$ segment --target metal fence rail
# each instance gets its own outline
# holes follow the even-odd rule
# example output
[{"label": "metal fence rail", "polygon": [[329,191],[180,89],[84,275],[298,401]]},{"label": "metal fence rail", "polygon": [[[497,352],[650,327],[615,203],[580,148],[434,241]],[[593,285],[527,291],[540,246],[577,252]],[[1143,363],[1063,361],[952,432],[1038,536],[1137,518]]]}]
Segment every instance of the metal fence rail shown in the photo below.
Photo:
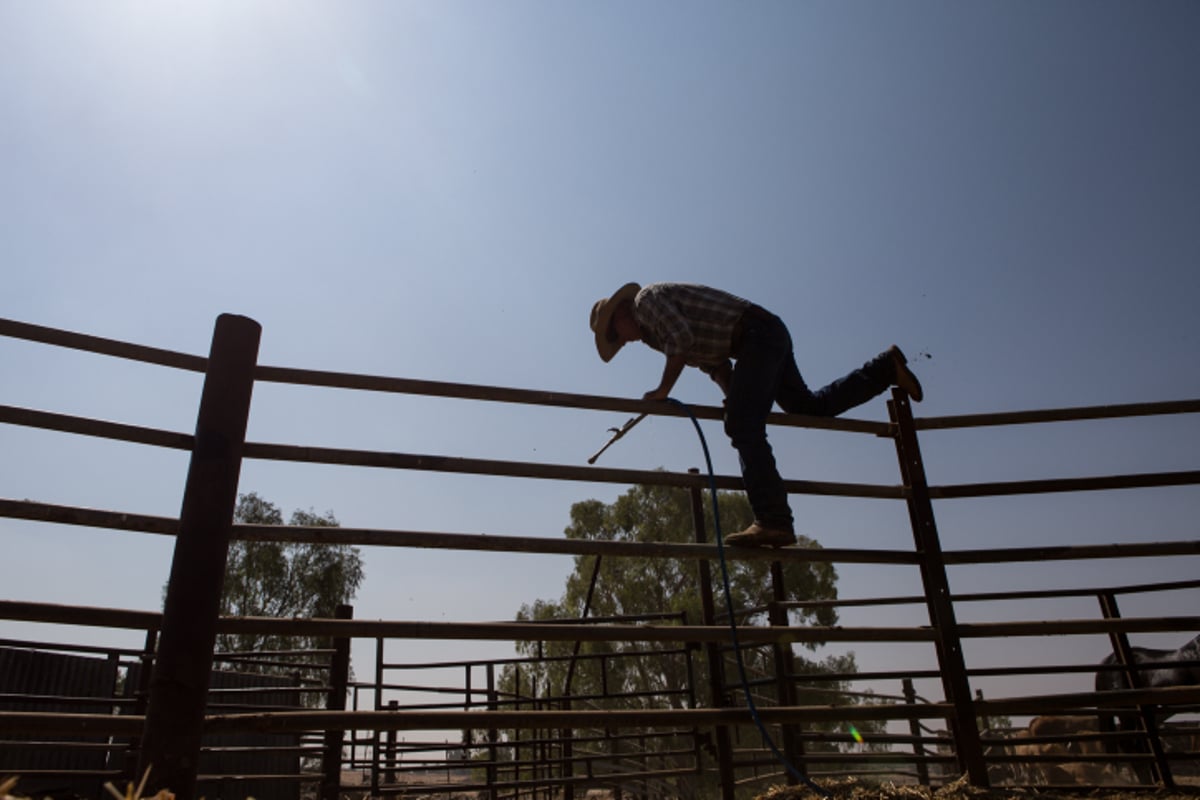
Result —
[{"label": "metal fence rail", "polygon": [[[937,533],[933,501],[1199,485],[1200,469],[932,486],[924,478],[919,432],[1200,413],[1200,400],[915,419],[902,392],[889,401],[890,423],[771,414],[771,425],[868,434],[895,442],[900,480],[894,485],[786,480],[792,494],[904,501],[915,538],[912,549],[829,548],[737,551],[727,558],[771,561],[776,602],[738,615],[768,617],[771,624],[745,626],[738,634],[746,645],[774,653],[775,674],[755,678],[753,692],[763,694],[762,719],[782,732],[789,757],[823,775],[844,767],[896,774],[905,765],[926,782],[934,765],[987,786],[997,765],[1063,761],[1060,755],[1017,756],[979,721],[1001,715],[1029,716],[1141,709],[1147,752],[1091,757],[1098,762],[1153,763],[1157,783],[1172,786],[1171,765],[1189,754],[1163,749],[1149,708],[1194,709],[1200,702],[1196,687],[1138,688],[1117,691],[985,699],[971,692],[972,677],[1097,671],[1096,665],[969,666],[961,651],[964,640],[1106,634],[1128,661],[1126,634],[1198,629],[1200,616],[1121,618],[1114,603],[1116,594],[1195,589],[1200,582],[952,595],[945,572],[951,566],[1200,555],[1200,540],[943,551]],[[493,749],[475,784],[482,790],[531,797],[557,786],[569,799],[577,788],[670,780],[703,769],[718,771],[725,798],[737,783],[773,775],[759,748],[739,741],[751,728],[747,712],[724,695],[740,690],[720,678],[729,634],[708,605],[702,624],[606,621],[542,623],[357,620],[216,619],[192,604],[168,601],[167,613],[0,600],[0,619],[142,630],[161,669],[208,669],[215,631],[334,636],[336,653],[309,653],[314,660],[348,661],[351,641],[400,639],[670,644],[707,662],[714,685],[689,687],[703,707],[630,710],[549,706],[588,700],[570,695],[512,698],[476,704],[469,694],[462,710],[410,706],[385,711],[380,694],[395,686],[379,678],[371,688],[377,710],[346,712],[347,677],[295,691],[325,691],[330,710],[224,712],[203,699],[142,695],[142,714],[0,712],[0,736],[34,746],[46,736],[113,736],[155,742],[140,757],[177,759],[163,777],[181,798],[190,798],[197,774],[175,757],[203,735],[256,732],[297,734],[322,744],[297,747],[323,756],[321,776],[300,770],[286,780],[320,782],[323,797],[337,796],[345,744],[351,745],[347,769],[361,764],[354,751],[366,740],[374,750],[374,789],[401,796],[409,790],[381,777],[380,755],[398,752],[379,737],[400,731],[474,731],[467,744]],[[605,542],[423,531],[233,525],[231,500],[241,459],[597,483],[662,485],[691,491],[694,509],[706,481],[702,475],[244,441],[245,415],[227,396],[258,382],[563,408],[682,416],[674,406],[638,400],[257,365],[257,325],[246,319],[221,317],[208,358],[0,318],[0,335],[206,375],[196,433],[191,434],[0,404],[0,423],[190,452],[193,456],[180,519],[0,497],[0,517],[175,537],[177,553],[192,553],[191,588],[183,592],[173,571],[168,597],[216,591],[225,538],[469,551],[683,560],[697,565],[701,585],[712,585],[706,570],[719,555],[697,520],[696,544]],[[788,602],[779,565],[794,562],[910,566],[921,572],[924,595]],[[792,673],[791,643],[904,642],[935,646],[939,669],[821,675]],[[961,623],[954,609],[972,603],[1090,596],[1099,597],[1104,618]],[[846,691],[847,704],[807,705],[797,700],[826,682],[917,677],[940,679],[945,701],[920,701],[907,683],[903,700],[853,705],[865,693]],[[790,626],[785,615],[793,609],[881,607],[924,603],[928,626]],[[596,753],[587,732],[607,730],[630,742],[660,730],[664,743],[681,729],[712,737],[703,748],[658,745],[662,761],[651,766],[650,753]],[[912,752],[846,752],[844,735],[817,734],[806,726],[827,722],[907,721],[911,734],[869,733],[871,745],[910,747]],[[213,461],[212,434],[236,439],[222,464]],[[487,741],[490,731],[530,732],[523,742]],[[556,768],[532,772],[533,753],[554,753]],[[527,750],[506,766],[493,757],[501,745]],[[721,419],[720,407],[694,408],[699,419]],[[739,476],[721,475],[717,487],[739,490]],[[1111,741],[1128,734],[1094,733],[1082,740]],[[222,535],[201,542],[193,533],[198,526]],[[945,725],[946,734],[932,734],[924,722]],[[508,701],[531,706],[506,710]]]}]

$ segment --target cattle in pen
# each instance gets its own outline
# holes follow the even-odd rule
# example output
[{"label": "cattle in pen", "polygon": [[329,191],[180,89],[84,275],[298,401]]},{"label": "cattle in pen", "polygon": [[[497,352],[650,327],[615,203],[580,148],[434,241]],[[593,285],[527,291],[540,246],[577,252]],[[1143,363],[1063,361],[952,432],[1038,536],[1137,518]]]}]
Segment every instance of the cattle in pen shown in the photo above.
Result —
[{"label": "cattle in pen", "polygon": [[1103,745],[1098,741],[1099,727],[1097,719],[1092,716],[1047,715],[1033,718],[1027,727],[1010,733],[1004,741],[990,748],[990,755],[1002,755],[1006,757],[989,772],[993,780],[1028,785],[1110,785],[1124,782],[1119,772],[1109,765],[1087,761],[1090,756],[1103,755]]},{"label": "cattle in pen", "polygon": [[[1181,686],[1200,686],[1200,634],[1175,650],[1130,647],[1138,688],[1157,688]],[[1100,729],[1105,732],[1119,731],[1131,735],[1106,740],[1106,749],[1112,753],[1147,753],[1148,749],[1144,738],[1138,734],[1140,722],[1137,710],[1131,707],[1116,714],[1101,712],[1099,716]],[[1110,653],[1100,664],[1104,669],[1096,671],[1095,688],[1099,692],[1131,688],[1128,674],[1122,669],[1113,668],[1120,663],[1116,653]],[[1139,762],[1138,775],[1144,780],[1149,778],[1148,769],[1143,762]],[[1167,719],[1174,712],[1160,709],[1155,716],[1157,722]]]}]

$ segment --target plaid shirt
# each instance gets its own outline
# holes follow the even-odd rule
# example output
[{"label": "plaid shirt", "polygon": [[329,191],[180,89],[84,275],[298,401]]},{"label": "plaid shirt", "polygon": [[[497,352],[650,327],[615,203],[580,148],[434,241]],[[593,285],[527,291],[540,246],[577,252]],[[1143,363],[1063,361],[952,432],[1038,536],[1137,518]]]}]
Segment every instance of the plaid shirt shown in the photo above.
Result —
[{"label": "plaid shirt", "polygon": [[695,284],[673,283],[657,283],[644,286],[634,299],[634,315],[639,324],[646,344],[668,356],[683,355],[685,363],[708,372],[727,363],[731,355],[731,339],[735,326],[750,303],[744,299],[722,291]]}]

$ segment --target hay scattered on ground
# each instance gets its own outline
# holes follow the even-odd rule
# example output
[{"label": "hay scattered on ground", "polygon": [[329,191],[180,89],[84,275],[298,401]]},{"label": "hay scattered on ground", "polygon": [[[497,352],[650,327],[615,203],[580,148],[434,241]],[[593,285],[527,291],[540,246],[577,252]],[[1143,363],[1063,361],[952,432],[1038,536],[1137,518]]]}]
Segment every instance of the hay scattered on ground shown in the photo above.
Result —
[{"label": "hay scattered on ground", "polygon": [[[965,775],[954,782],[938,787],[932,787],[908,784],[900,785],[888,782],[877,784],[865,782],[855,778],[821,781],[817,782],[837,800],[1018,800],[1023,797],[1032,800],[1079,800],[1084,797],[1099,800],[1197,800],[1200,796],[1200,787],[1183,787],[1170,790],[1153,788],[1139,789],[1120,788],[1087,790],[1037,789],[984,789],[971,785]],[[820,796],[807,786],[777,786],[758,796],[755,800],[820,800]]]}]

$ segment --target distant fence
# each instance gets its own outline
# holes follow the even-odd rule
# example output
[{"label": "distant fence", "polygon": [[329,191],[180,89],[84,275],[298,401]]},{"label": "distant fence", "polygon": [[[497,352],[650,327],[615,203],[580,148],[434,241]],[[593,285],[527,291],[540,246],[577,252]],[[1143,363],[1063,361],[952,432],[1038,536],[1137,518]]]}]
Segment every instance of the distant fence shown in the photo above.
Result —
[{"label": "distant fence", "polygon": [[[56,716],[110,714],[141,716],[145,713],[146,688],[153,652],[0,640],[0,711]],[[0,774],[19,774],[22,795],[41,797],[72,795],[84,797],[102,796],[101,784],[133,774],[139,737],[97,734],[34,740],[14,734],[0,737]],[[320,745],[305,747],[300,734],[266,734],[250,732],[204,737],[198,768],[207,778],[199,784],[209,796],[223,796],[231,776],[237,776],[238,792],[264,800],[296,800],[300,787],[296,780],[280,781],[274,776],[297,776],[304,756],[322,757]],[[300,693],[313,690],[302,688],[299,678],[216,669],[211,676],[208,710],[225,713],[253,710],[300,710]],[[218,660],[244,664],[247,659],[225,655]]]},{"label": "distant fence", "polygon": [[[139,739],[138,770],[154,763],[158,783],[189,799],[195,790],[202,737],[239,733],[287,734],[321,742],[319,764],[305,763],[289,779],[318,785],[322,797],[337,797],[347,774],[365,768],[373,792],[398,795],[472,790],[495,796],[573,796],[577,789],[639,785],[645,796],[666,795],[682,776],[715,771],[727,799],[741,781],[789,779],[772,766],[752,728],[739,683],[727,675],[728,634],[709,597],[703,620],[635,625],[577,620],[557,624],[214,617],[229,538],[603,557],[680,559],[696,564],[700,590],[711,589],[710,565],[719,555],[697,514],[695,543],[633,543],[365,529],[281,527],[231,524],[241,459],[621,484],[665,485],[691,491],[695,508],[708,481],[696,474],[244,442],[251,386],[258,381],[539,406],[680,416],[683,411],[646,401],[263,366],[257,364],[258,325],[244,318],[221,316],[207,358],[0,319],[0,335],[206,374],[196,430],[190,434],[0,404],[0,423],[111,439],[192,453],[180,519],[0,498],[0,517],[175,536],[177,549],[163,614],[91,607],[64,607],[28,600],[0,600],[0,619],[147,630],[158,635],[153,680],[142,696],[146,713],[0,711],[0,738],[70,747],[70,737]],[[1129,670],[1132,689],[987,699],[972,693],[972,680],[993,668],[967,665],[962,644],[969,639],[1104,634],[1127,660],[1129,633],[1200,631],[1200,615],[1121,618],[1115,605],[1118,594],[1195,588],[1190,582],[1061,591],[1098,597],[1101,619],[961,623],[955,611],[966,603],[1053,596],[1055,592],[952,594],[946,566],[1199,555],[1200,540],[942,551],[932,503],[945,499],[1200,485],[1200,470],[929,486],[919,443],[919,431],[1200,413],[1200,400],[917,419],[902,392],[894,391],[887,423],[772,414],[772,425],[808,427],[891,439],[902,479],[897,485],[788,480],[791,493],[903,501],[915,540],[913,548],[738,550],[727,558],[771,561],[775,602],[764,610],[769,624],[745,626],[738,633],[744,645],[771,653],[775,673],[754,679],[762,721],[778,733],[788,758],[815,775],[850,769],[878,775],[901,767],[927,783],[964,773],[977,786],[1013,777],[996,770],[1006,764],[1080,761],[1076,751],[1019,754],[985,722],[993,717],[1136,711],[1143,723],[1143,751],[1087,756],[1096,763],[1145,765],[1156,784],[1174,785],[1172,765],[1196,757],[1195,748],[1164,747],[1155,711],[1190,711],[1200,705],[1200,686],[1140,689],[1136,670]],[[461,708],[390,707],[381,667],[371,687],[346,683],[350,642],[405,639],[643,643],[704,663],[711,684],[689,686],[697,700],[680,708],[663,698],[635,709],[589,707],[566,694],[502,700],[493,692],[480,708],[469,689]],[[325,710],[226,712],[207,704],[206,686],[216,632],[328,636],[336,641]],[[826,602],[841,607],[923,603],[929,624],[910,627],[788,625],[788,594],[779,565],[792,561],[908,566],[920,572],[921,597],[866,597]],[[807,642],[921,643],[934,649],[942,699],[926,703],[911,689],[912,669],[827,676],[795,674],[791,644]],[[462,731],[462,751],[435,767],[463,779],[416,788],[399,780],[395,731]],[[878,680],[904,688],[903,701],[806,704],[806,693],[838,680]],[[870,733],[859,748],[849,735],[822,734],[810,726],[822,722],[900,722],[908,731]],[[606,751],[614,737],[646,742],[641,751]],[[1095,665],[1029,667],[1028,672],[1095,671]],[[1087,733],[1089,740],[1132,741],[1129,734]],[[716,476],[718,488],[739,490],[739,476]],[[700,419],[721,419],[720,408],[695,408]],[[356,708],[360,690],[372,694],[369,711]],[[355,706],[346,711],[347,686],[354,690]]]}]

